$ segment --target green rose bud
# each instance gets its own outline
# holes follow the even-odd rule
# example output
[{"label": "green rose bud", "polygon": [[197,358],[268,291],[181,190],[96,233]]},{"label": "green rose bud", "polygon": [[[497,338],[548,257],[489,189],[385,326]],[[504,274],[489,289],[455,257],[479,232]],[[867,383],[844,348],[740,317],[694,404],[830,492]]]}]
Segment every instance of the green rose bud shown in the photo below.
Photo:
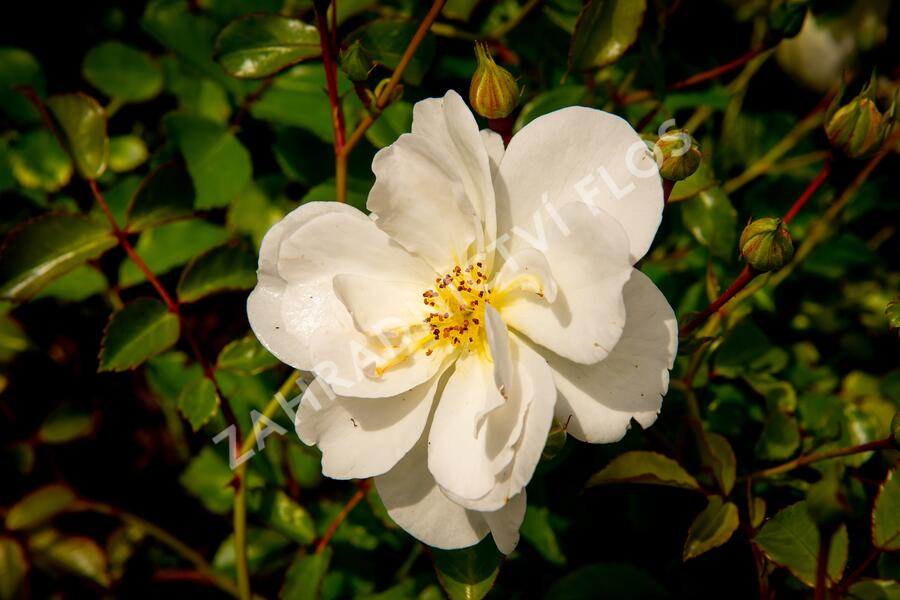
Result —
[{"label": "green rose bud", "polygon": [[661,176],[669,181],[678,181],[688,178],[699,168],[702,159],[702,155],[696,141],[685,130],[671,130],[660,137],[656,142],[653,149],[659,168]]},{"label": "green rose bud", "polygon": [[895,101],[886,113],[882,113],[876,105],[875,94],[878,86],[874,72],[871,79],[861,93],[845,105],[840,106],[843,94],[843,88],[834,101],[826,114],[825,131],[830,143],[851,158],[861,158],[871,155],[882,147],[894,124]]},{"label": "green rose bud", "polygon": [[518,106],[520,91],[514,77],[506,70],[495,63],[486,44],[478,43],[475,47],[477,62],[476,70],[471,80],[469,95],[470,104],[478,114],[489,119],[498,119],[506,117]]},{"label": "green rose bud", "polygon": [[364,49],[359,40],[357,40],[350,46],[341,52],[341,68],[351,81],[358,82],[365,81],[374,67],[374,64],[368,52]]},{"label": "green rose bud", "polygon": [[761,218],[750,223],[741,234],[740,242],[741,255],[751,267],[762,273],[779,269],[785,265],[793,257],[793,246],[790,234],[786,226],[781,219],[773,218]]}]

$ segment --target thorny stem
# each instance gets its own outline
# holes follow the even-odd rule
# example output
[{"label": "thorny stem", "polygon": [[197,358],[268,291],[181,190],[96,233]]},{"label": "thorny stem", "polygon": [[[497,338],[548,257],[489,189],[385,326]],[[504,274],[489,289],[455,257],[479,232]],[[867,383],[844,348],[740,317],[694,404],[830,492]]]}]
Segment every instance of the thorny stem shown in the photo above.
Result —
[{"label": "thorny stem", "polygon": [[118,519],[124,523],[137,527],[166,546],[191,563],[203,580],[210,582],[233,596],[238,596],[238,590],[233,581],[229,578],[215,571],[204,557],[174,536],[160,527],[136,515],[117,507],[100,502],[81,499],[73,505],[71,510],[85,512],[93,512],[107,515]]},{"label": "thorny stem", "polygon": [[346,202],[347,194],[347,161],[349,154],[362,139],[367,131],[377,119],[390,102],[390,100],[413,56],[446,2],[446,0],[435,0],[431,8],[422,21],[406,49],[391,77],[370,109],[346,141],[339,148],[337,143],[335,147],[336,157],[336,194],[338,202]]},{"label": "thorny stem", "polygon": [[364,498],[371,485],[368,480],[363,480],[358,482],[358,489],[345,505],[329,526],[325,533],[316,546],[315,553],[319,554],[326,548],[339,527],[351,512]]},{"label": "thorny stem", "polygon": [[[766,46],[762,45],[754,48],[738,58],[716,67],[688,77],[672,84],[666,88],[670,91],[676,91],[700,84],[725,74],[737,68],[742,66],[768,49]],[[654,97],[654,92],[650,90],[640,90],[627,95],[620,98],[620,105],[626,105],[650,99]]]},{"label": "thorny stem", "polygon": [[[680,330],[680,336],[687,336],[695,330],[752,281],[758,272],[747,265],[729,287],[705,309]],[[810,199],[826,180],[832,170],[830,162],[826,161],[819,173],[810,183],[793,204],[784,217],[785,223],[789,222]]]},{"label": "thorny stem", "polygon": [[893,444],[893,438],[886,438],[854,446],[832,449],[800,456],[783,464],[768,468],[745,476],[740,479],[757,479],[770,477],[781,474],[812,463],[861,453],[890,448]]}]

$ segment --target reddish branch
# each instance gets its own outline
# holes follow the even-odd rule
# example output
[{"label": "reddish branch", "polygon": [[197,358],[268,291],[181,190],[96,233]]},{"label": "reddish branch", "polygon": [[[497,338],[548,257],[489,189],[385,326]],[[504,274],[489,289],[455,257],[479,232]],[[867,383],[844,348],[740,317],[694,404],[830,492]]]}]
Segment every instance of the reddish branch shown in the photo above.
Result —
[{"label": "reddish branch", "polygon": [[358,489],[345,505],[332,522],[316,546],[315,553],[319,554],[326,548],[339,527],[356,506],[363,500],[371,485],[368,480],[363,480],[358,482]]},{"label": "reddish branch", "polygon": [[[345,138],[345,130],[344,117],[338,92],[337,75],[337,54],[336,33],[329,30],[327,11],[316,10],[316,15],[327,85],[333,125],[335,144],[335,154],[339,153],[344,146]],[[333,15],[336,15],[336,6],[332,6]],[[333,21],[333,25],[336,24],[336,16]]]}]

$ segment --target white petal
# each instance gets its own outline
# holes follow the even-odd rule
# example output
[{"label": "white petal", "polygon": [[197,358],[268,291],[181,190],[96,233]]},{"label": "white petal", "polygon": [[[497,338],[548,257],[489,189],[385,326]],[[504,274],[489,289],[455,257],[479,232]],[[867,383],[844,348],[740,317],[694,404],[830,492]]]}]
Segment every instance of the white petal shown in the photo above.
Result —
[{"label": "white petal", "polygon": [[544,299],[532,294],[514,294],[494,302],[508,326],[528,336],[533,341],[573,361],[588,364],[602,360],[619,340],[625,319],[625,309],[621,291],[631,272],[627,238],[619,223],[602,210],[595,215],[587,205],[575,201],[558,210],[559,224],[549,224],[544,228],[541,243],[558,289],[554,302],[548,304]]},{"label": "white petal", "polygon": [[[510,399],[505,406],[491,414],[482,430],[489,454],[495,457],[494,464],[499,467],[494,486],[489,493],[479,499],[469,499],[458,496],[450,490],[444,490],[449,497],[466,508],[482,511],[498,510],[523,490],[530,480],[542,454],[552,422],[557,393],[552,373],[545,359],[531,348],[522,340],[513,334],[509,337],[515,368],[515,379]],[[503,452],[496,452],[495,445],[504,445]]]},{"label": "white petal", "polygon": [[300,440],[309,445],[317,445],[322,452],[322,471],[325,476],[337,479],[366,478],[386,473],[408,452],[421,437],[428,418],[440,376],[437,375],[429,381],[397,396],[386,398],[357,398],[337,396],[324,384],[315,379],[303,394],[296,416],[295,428]]},{"label": "white petal", "polygon": [[336,275],[333,281],[334,291],[352,317],[358,329],[369,335],[389,334],[395,330],[404,330],[414,324],[421,324],[428,314],[428,307],[423,304],[422,292],[428,288],[428,282],[414,283],[381,280],[361,275]]},{"label": "white petal", "polygon": [[[492,243],[497,230],[495,201],[488,152],[474,117],[462,98],[455,91],[448,91],[444,97],[424,100],[414,105],[412,133],[426,137],[448,152],[464,186],[466,194],[484,226],[485,242],[488,246]],[[485,258],[489,268],[493,259],[493,253],[488,253]]]},{"label": "white petal", "polygon": [[489,158],[490,170],[492,178],[496,176],[505,151],[505,148],[502,137],[497,133],[489,129],[485,129],[480,132]]},{"label": "white petal", "polygon": [[494,512],[487,512],[483,515],[491,530],[492,536],[499,550],[505,554],[510,554],[515,548],[519,540],[519,530],[524,519],[527,504],[526,493],[524,490],[514,497],[502,508]]},{"label": "white petal", "polygon": [[474,545],[486,535],[489,528],[482,514],[474,511],[469,511],[448,499],[436,484],[427,467],[427,450],[426,437],[424,436],[391,471],[374,479],[378,492],[391,518],[402,528],[427,545],[444,549],[453,549]]},{"label": "white petal", "polygon": [[507,399],[512,386],[513,370],[512,359],[509,346],[509,336],[506,326],[498,312],[489,304],[485,304],[485,330],[493,363],[494,381],[503,399]]},{"label": "white petal", "polygon": [[282,361],[298,369],[311,370],[314,365],[309,349],[314,331],[324,325],[336,330],[353,326],[349,315],[333,292],[332,281],[336,274],[355,273],[427,282],[432,275],[430,268],[398,247],[361,212],[347,205],[331,202],[312,202],[299,207],[270,229],[263,241],[260,251],[258,283],[248,300],[248,316],[252,329],[262,344]]},{"label": "white petal", "polygon": [[508,287],[517,292],[528,292],[536,294],[550,303],[555,301],[557,293],[557,284],[552,274],[546,257],[539,249],[528,247],[520,250],[506,259],[492,284],[493,288],[503,293]]},{"label": "white petal", "polygon": [[404,134],[394,143],[378,152],[372,166],[377,179],[368,197],[367,207],[377,217],[377,225],[411,252],[421,257],[437,271],[445,273],[455,265],[466,263],[470,246],[480,236],[476,231],[480,223],[449,151],[424,135]]},{"label": "white petal", "polygon": [[615,115],[584,107],[570,107],[544,115],[531,122],[513,137],[503,157],[495,184],[497,206],[498,232],[511,231],[514,226],[531,227],[532,215],[545,211],[543,196],[558,208],[573,202],[582,201],[605,210],[620,222],[627,233],[632,263],[644,255],[649,247],[661,221],[663,202],[661,182],[653,157],[646,145],[628,123]]},{"label": "white petal", "polygon": [[479,415],[487,407],[505,404],[493,380],[493,369],[475,352],[470,352],[457,360],[455,370],[450,376],[436,409],[428,439],[428,468],[441,487],[462,498],[475,499],[485,496],[495,485],[495,472],[486,447],[487,433],[483,431],[476,437],[476,425]]},{"label": "white petal", "polygon": [[676,317],[666,299],[646,275],[635,269],[624,290],[627,317],[622,337],[607,358],[594,365],[577,364],[546,351],[542,352],[552,368],[560,395],[556,411],[557,418],[563,423],[568,423],[568,432],[578,439],[596,443],[616,442],[623,437],[633,417],[645,428],[653,424],[661,407],[662,397],[668,389],[669,371],[673,365],[677,349],[678,338]]}]

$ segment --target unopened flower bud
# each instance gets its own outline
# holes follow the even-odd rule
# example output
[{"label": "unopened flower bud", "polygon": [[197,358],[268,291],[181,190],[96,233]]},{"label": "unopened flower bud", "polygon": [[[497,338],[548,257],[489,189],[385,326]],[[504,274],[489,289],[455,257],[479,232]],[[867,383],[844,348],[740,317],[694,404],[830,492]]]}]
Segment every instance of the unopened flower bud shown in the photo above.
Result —
[{"label": "unopened flower bud", "polygon": [[659,168],[660,175],[664,178],[671,181],[679,181],[685,179],[694,173],[699,168],[702,158],[699,146],[690,134],[683,130],[677,129],[666,132],[656,142],[653,149]]},{"label": "unopened flower bud", "polygon": [[882,113],[877,106],[875,96],[877,83],[874,73],[872,78],[859,95],[843,106],[839,106],[843,95],[843,90],[837,96],[828,111],[825,124],[825,130],[830,143],[851,158],[862,158],[872,154],[881,148],[890,133],[894,123],[895,101],[886,113]]},{"label": "unopened flower bud", "polygon": [[[403,86],[399,83],[392,91],[390,97],[387,102],[384,103],[384,107],[388,106],[401,98],[403,94]],[[390,80],[386,78],[378,82],[373,95],[375,99],[380,99]]]},{"label": "unopened flower bud", "polygon": [[371,57],[363,47],[358,39],[353,44],[341,52],[341,68],[351,81],[358,82],[365,81],[374,67]]},{"label": "unopened flower bud", "polygon": [[761,272],[777,270],[784,266],[793,257],[793,243],[789,232],[782,219],[772,218],[761,218],[750,223],[741,234],[740,241],[741,255],[751,267]]},{"label": "unopened flower bud", "polygon": [[507,71],[495,63],[486,45],[478,42],[475,46],[477,61],[476,70],[471,80],[469,95],[470,104],[478,114],[489,119],[498,119],[506,117],[515,109],[519,102],[520,91],[514,77]]}]

